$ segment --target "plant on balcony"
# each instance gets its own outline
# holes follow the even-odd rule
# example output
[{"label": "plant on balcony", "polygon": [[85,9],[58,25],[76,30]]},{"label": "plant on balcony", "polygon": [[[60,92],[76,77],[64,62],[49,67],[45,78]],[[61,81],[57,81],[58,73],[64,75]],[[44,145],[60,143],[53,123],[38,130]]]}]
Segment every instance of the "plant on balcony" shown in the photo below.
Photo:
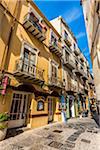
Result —
[{"label": "plant on balcony", "polygon": [[6,135],[8,125],[8,121],[9,117],[7,113],[0,113],[0,141],[4,139]]}]

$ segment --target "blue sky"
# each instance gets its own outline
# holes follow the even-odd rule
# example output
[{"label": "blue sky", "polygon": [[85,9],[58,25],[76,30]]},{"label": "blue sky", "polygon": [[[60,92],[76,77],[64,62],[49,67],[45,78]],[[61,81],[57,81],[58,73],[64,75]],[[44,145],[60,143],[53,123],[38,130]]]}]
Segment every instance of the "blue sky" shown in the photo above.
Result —
[{"label": "blue sky", "polygon": [[48,19],[49,20],[51,20],[59,16],[62,16],[65,20],[66,22],[69,26],[76,37],[76,38],[78,42],[78,44],[81,50],[84,54],[89,62],[90,66],[90,70],[92,70],[92,66],[90,57],[88,45],[86,33],[84,19],[83,15],[82,8],[80,5],[80,0],[34,0],[35,3],[43,13]]}]

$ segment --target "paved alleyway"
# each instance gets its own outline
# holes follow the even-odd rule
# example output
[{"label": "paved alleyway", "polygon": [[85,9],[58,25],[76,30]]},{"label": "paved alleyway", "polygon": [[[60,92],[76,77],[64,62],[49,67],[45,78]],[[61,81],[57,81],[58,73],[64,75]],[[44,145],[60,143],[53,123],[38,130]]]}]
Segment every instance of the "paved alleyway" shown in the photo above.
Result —
[{"label": "paved alleyway", "polygon": [[87,118],[83,118],[81,119],[71,119],[66,123],[68,124],[60,123],[56,123],[48,125],[47,126],[32,130],[27,131],[15,137],[7,139],[7,140],[0,142],[0,150],[58,150],[56,149],[63,150],[100,150],[100,129],[98,129],[96,124],[95,124],[94,120]]}]

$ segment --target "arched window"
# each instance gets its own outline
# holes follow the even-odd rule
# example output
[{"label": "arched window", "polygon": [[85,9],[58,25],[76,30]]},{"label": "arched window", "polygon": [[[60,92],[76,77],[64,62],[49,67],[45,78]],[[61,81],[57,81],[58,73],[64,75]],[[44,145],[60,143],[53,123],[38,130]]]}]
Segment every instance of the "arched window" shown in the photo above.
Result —
[{"label": "arched window", "polygon": [[37,111],[41,111],[44,110],[44,101],[42,100],[38,100],[37,105]]}]

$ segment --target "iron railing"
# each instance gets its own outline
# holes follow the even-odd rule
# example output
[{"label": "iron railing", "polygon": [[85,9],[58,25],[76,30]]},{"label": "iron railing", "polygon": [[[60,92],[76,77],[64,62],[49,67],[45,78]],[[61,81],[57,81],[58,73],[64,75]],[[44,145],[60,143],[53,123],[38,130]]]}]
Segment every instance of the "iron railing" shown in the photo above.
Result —
[{"label": "iron railing", "polygon": [[51,76],[52,77],[48,77],[49,85],[52,85],[50,86],[54,85],[59,87],[63,87],[63,82],[59,77],[55,77]]},{"label": "iron railing", "polygon": [[[24,22],[29,21],[31,24],[32,22],[32,24],[37,30],[43,34],[44,37],[45,35],[45,33],[42,27],[39,22],[38,18],[37,19],[38,21],[35,21],[33,18],[32,14],[31,13],[27,13],[24,17]],[[35,18],[37,17],[33,14],[35,17]]]},{"label": "iron railing", "polygon": [[35,77],[33,78],[37,78],[43,80],[44,80],[44,70],[41,69],[34,65],[34,62],[32,61],[27,60],[23,59],[18,59],[17,61],[16,59],[15,66],[15,72],[18,71],[25,73],[29,76],[30,75]]}]

